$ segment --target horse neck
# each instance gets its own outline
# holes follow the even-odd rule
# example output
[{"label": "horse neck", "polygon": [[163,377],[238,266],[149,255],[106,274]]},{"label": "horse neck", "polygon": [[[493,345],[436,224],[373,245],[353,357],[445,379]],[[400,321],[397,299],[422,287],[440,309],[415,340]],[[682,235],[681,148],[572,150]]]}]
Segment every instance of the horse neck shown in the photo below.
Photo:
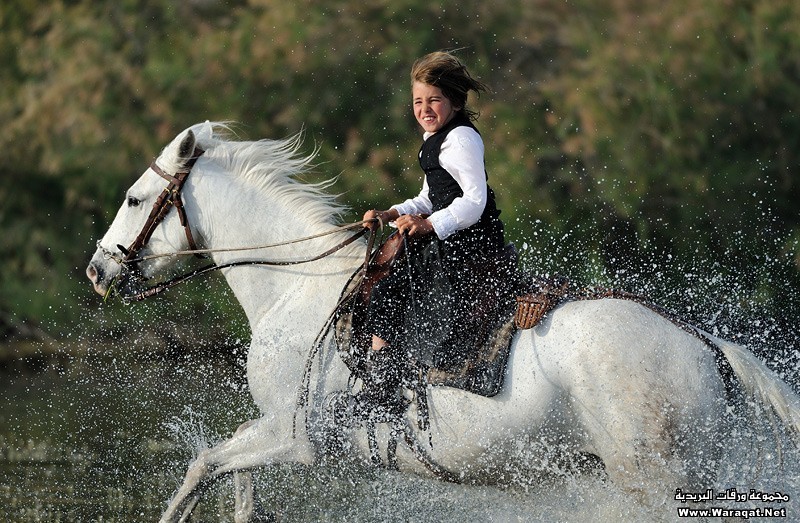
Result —
[{"label": "horse neck", "polygon": [[[260,321],[278,308],[282,317],[291,314],[294,322],[308,321],[312,330],[322,323],[337,299],[348,277],[357,266],[364,251],[363,243],[358,242],[328,257],[313,262],[290,266],[243,266],[222,270],[224,277],[243,309],[254,332]],[[197,204],[189,220],[199,224],[205,247],[211,250],[270,245],[326,232],[334,228],[333,224],[317,222],[298,214],[293,202],[267,201],[260,190],[248,190],[242,181],[220,176],[204,176],[195,186]],[[339,232],[312,240],[278,247],[254,250],[212,253],[212,258],[217,265],[246,260],[297,260],[306,259],[323,252],[344,239],[350,233]]]}]

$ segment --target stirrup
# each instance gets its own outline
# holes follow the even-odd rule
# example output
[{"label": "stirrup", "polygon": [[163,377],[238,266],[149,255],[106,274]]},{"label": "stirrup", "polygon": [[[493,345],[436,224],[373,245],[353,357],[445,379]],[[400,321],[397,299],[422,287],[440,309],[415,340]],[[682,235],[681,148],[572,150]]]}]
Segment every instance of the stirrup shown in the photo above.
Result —
[{"label": "stirrup", "polygon": [[355,414],[355,397],[346,390],[331,392],[326,398],[324,402],[324,406],[325,418],[336,426],[350,429],[360,427],[361,421]]},{"label": "stirrup", "polygon": [[391,391],[381,391],[377,395],[375,391],[363,390],[353,396],[354,414],[358,419],[375,423],[391,423],[403,418],[411,402],[400,393],[399,388]]}]

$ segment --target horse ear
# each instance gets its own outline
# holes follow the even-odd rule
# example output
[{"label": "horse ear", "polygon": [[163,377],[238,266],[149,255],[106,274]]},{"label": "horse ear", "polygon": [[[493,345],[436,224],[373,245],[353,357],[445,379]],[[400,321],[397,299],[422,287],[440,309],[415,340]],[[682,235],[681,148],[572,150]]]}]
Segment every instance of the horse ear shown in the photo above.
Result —
[{"label": "horse ear", "polygon": [[187,131],[186,135],[180,144],[178,152],[178,158],[183,159],[190,159],[195,147],[196,139],[194,132],[191,129]]}]

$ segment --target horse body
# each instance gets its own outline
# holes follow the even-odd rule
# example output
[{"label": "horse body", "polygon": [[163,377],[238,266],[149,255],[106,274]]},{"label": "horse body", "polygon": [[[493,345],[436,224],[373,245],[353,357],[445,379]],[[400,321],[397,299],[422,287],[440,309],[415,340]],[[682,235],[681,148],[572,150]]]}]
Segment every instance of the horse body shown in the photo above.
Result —
[{"label": "horse body", "polygon": [[[655,485],[669,489],[707,486],[722,452],[716,438],[727,417],[725,390],[711,350],[700,341],[643,306],[620,299],[571,302],[557,308],[535,329],[520,332],[513,342],[504,389],[490,399],[443,386],[429,389],[431,446],[420,445],[435,463],[470,483],[507,482],[511,471],[526,474],[543,458],[536,451],[562,449],[565,454],[582,453],[598,456],[611,480],[632,491],[646,490]],[[249,320],[253,335],[247,359],[247,383],[263,417],[244,423],[232,438],[198,455],[162,519],[173,522],[190,513],[208,482],[225,473],[236,472],[238,519],[247,520],[252,509],[252,484],[246,470],[275,463],[294,462],[311,465],[324,445],[323,404],[328,393],[347,388],[348,370],[336,355],[325,350],[314,367],[306,424],[294,405],[314,340],[337,301],[347,279],[363,259],[363,243],[355,244],[317,262],[289,267],[240,267],[223,270],[225,277]],[[184,160],[176,151],[185,150],[190,137],[206,150],[194,167],[184,189],[185,208],[197,242],[207,249],[262,245],[313,235],[331,229],[338,208],[321,186],[302,185],[292,177],[307,166],[309,158],[296,158],[296,142],[238,142],[222,140],[214,131],[221,126],[205,122],[178,136],[157,159],[162,169],[176,171]],[[103,294],[117,277],[122,288],[133,287],[110,254],[116,245],[130,242],[143,222],[147,205],[163,188],[163,181],[148,169],[129,191],[129,196],[97,250],[86,273]],[[781,418],[797,430],[800,411],[798,399],[760,364],[731,348],[724,353],[735,360],[740,378],[758,374],[763,379],[751,387],[774,386],[760,399],[785,406]],[[342,231],[333,236],[268,250],[216,252],[212,255],[216,264],[247,259],[298,259],[324,250],[347,235]],[[142,255],[185,250],[187,242],[173,213],[157,229]],[[139,265],[145,276],[163,275],[176,265],[173,257],[143,261]],[[430,474],[402,443],[397,454],[400,469]],[[367,461],[369,454],[363,429],[343,434]],[[415,409],[409,409],[408,428],[414,430]],[[429,439],[425,434],[415,434],[420,442]]]},{"label": "horse body", "polygon": [[[683,464],[709,460],[706,429],[720,425],[725,406],[724,388],[715,367],[713,355],[703,344],[638,304],[619,300],[568,303],[556,309],[541,325],[520,335],[515,342],[503,392],[492,398],[478,398],[453,389],[434,389],[431,395],[433,458],[453,470],[468,472],[463,479],[482,482],[497,472],[497,466],[523,471],[530,456],[518,453],[518,441],[543,441],[552,448],[595,455],[600,458],[613,481],[633,490],[651,487],[641,473],[658,474],[660,485],[696,485],[700,479],[692,476]],[[675,346],[688,353],[678,359]]]}]

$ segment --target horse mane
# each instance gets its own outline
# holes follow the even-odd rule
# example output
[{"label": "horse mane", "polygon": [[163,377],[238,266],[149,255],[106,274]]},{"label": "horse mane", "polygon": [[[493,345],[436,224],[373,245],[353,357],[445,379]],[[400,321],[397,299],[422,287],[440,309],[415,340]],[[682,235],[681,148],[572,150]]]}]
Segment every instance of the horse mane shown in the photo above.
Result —
[{"label": "horse mane", "polygon": [[300,177],[317,165],[313,162],[319,150],[317,146],[308,156],[300,153],[304,135],[302,131],[288,138],[279,140],[265,139],[254,141],[239,140],[230,122],[206,122],[188,128],[163,150],[160,162],[166,167],[172,164],[180,164],[183,160],[177,157],[178,145],[189,129],[193,131],[197,140],[196,145],[205,150],[205,156],[211,158],[227,171],[261,191],[267,196],[279,199],[294,209],[300,215],[326,223],[334,223],[334,217],[340,216],[349,209],[338,201],[338,195],[325,192],[336,182],[335,178],[316,183],[303,182]]}]

